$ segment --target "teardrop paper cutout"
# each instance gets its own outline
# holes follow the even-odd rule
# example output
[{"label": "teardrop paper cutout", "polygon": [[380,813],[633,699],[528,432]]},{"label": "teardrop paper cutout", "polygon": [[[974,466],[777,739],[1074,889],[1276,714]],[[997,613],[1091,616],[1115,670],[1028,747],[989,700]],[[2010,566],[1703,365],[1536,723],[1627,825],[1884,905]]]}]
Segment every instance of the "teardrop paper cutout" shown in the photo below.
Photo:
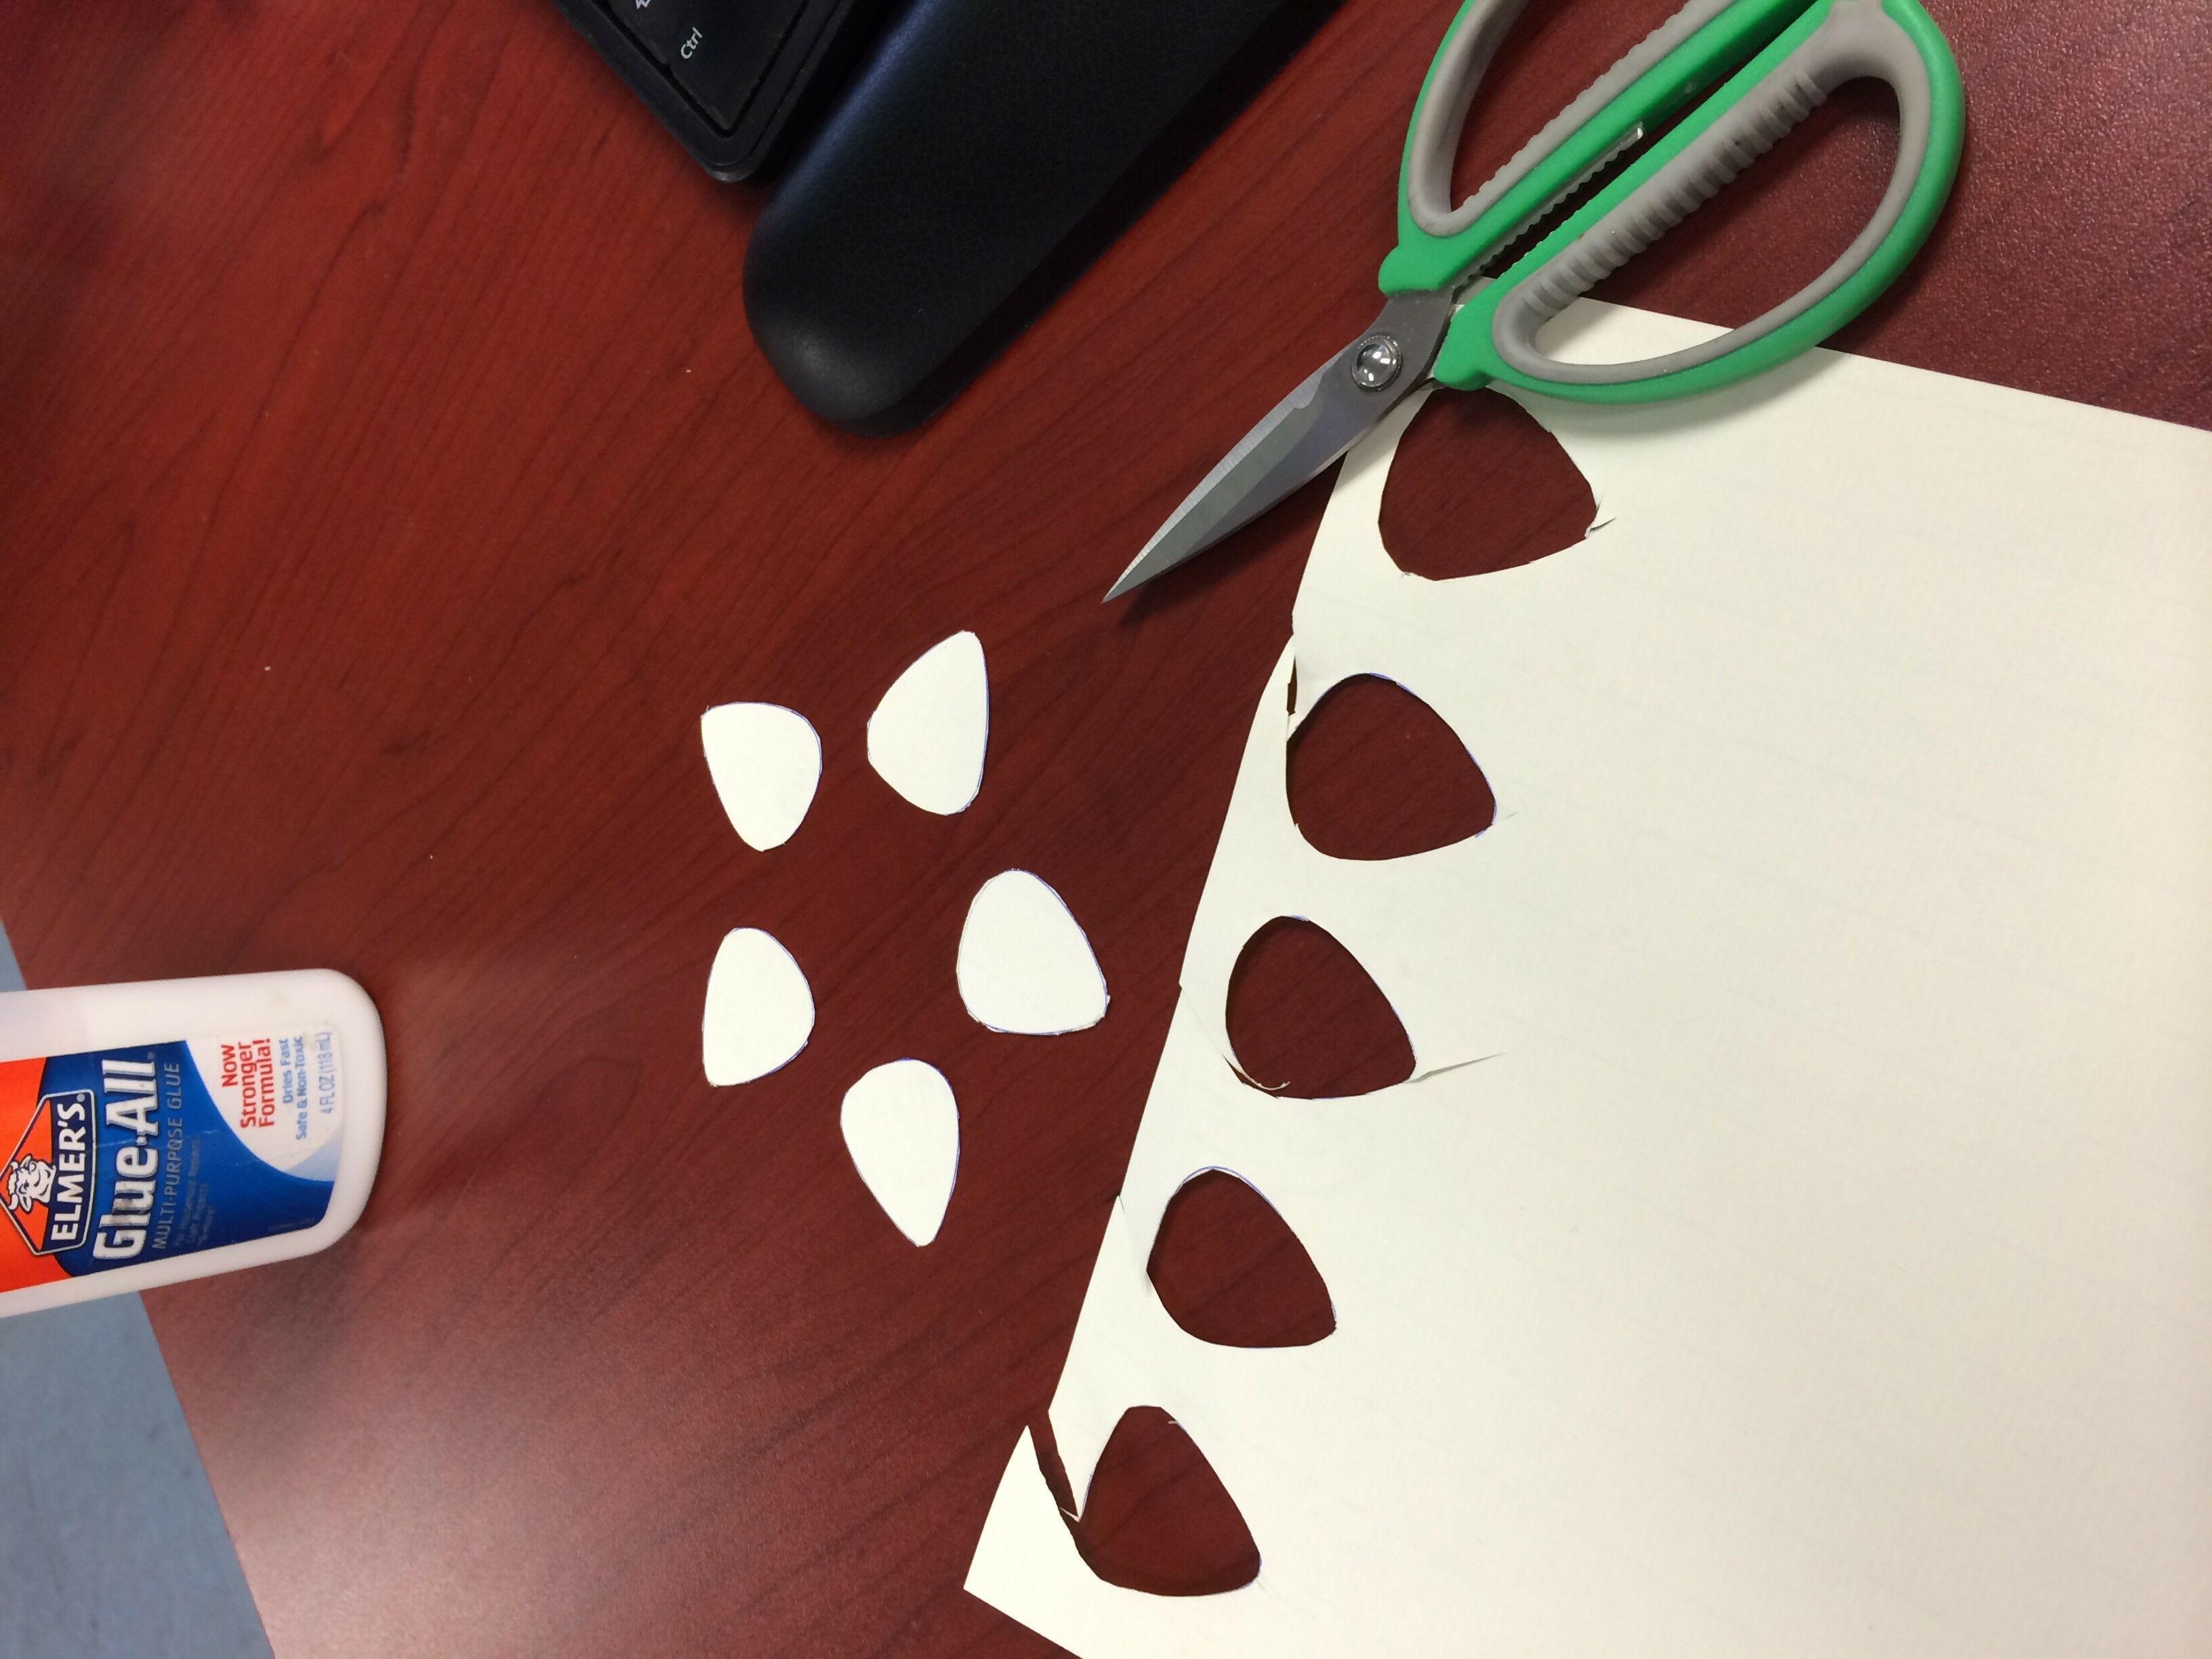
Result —
[{"label": "teardrop paper cutout", "polygon": [[958,1109],[949,1083],[934,1066],[909,1057],[874,1067],[859,1079],[845,1094],[841,1111],[841,1130],[858,1174],[893,1224],[916,1246],[930,1244],[939,1231],[957,1178],[959,1149]]},{"label": "teardrop paper cutout", "polygon": [[976,635],[963,631],[937,643],[902,672],[883,696],[867,723],[866,746],[870,764],[900,795],[921,809],[945,817],[958,813],[972,803],[980,789],[988,740],[988,692],[984,653]]},{"label": "teardrop paper cutout", "polygon": [[1109,1584],[1158,1595],[1194,1596],[1226,1593],[1254,1582],[1262,1565],[1258,1548],[1232,1497],[1194,1443],[1174,1419],[1157,1407],[1139,1407],[1123,1413],[1102,1451],[1079,1516],[1072,1516],[1066,1479],[1048,1436],[1038,1436],[1039,1454],[1078,1549],[1094,1574]]},{"label": "teardrop paper cutout", "polygon": [[1334,1310],[1325,1281],[1296,1234],[1267,1200],[1239,1176],[1223,1170],[1199,1172],[1179,1188],[1164,1210],[1148,1260],[1147,1273],[1164,1309],[1186,1332],[1206,1342],[1239,1347],[1307,1346],[1330,1335],[1335,1328]]},{"label": "teardrop paper cutout", "polygon": [[1086,1028],[1102,1019],[1110,1001],[1107,986],[1085,933],[1059,895],[1044,881],[1027,871],[1012,870],[991,878],[975,896],[964,921],[957,951],[955,975],[963,1003],[975,1021],[994,1030],[1035,1035],[1060,1034]]},{"label": "teardrop paper cutout", "polygon": [[1404,1082],[1413,1075],[1415,1058],[1409,1037],[1389,1000],[1351,952],[1325,930],[1300,918],[1278,918],[1259,929],[1247,943],[1231,976],[1225,1024],[1239,1068],[1257,1085],[1300,1097],[1322,1098],[1359,1095]]},{"label": "teardrop paper cutout", "polygon": [[720,1087],[748,1082],[779,1069],[804,1048],[813,1026],[814,1005],[805,977],[787,949],[771,935],[759,929],[740,928],[727,933],[719,948],[710,973],[702,1024],[702,1055],[707,1080]]},{"label": "teardrop paper cutout", "polygon": [[1412,855],[1455,843],[1491,827],[1498,805],[1487,780],[1452,727],[1425,702],[1389,679],[1361,675],[1340,684],[1322,696],[1291,738],[1287,761],[1287,789],[1291,813],[1306,841],[1322,854],[1345,860],[1378,860]]},{"label": "teardrop paper cutout", "polygon": [[735,702],[710,708],[701,719],[702,745],[717,796],[738,836],[755,849],[765,851],[785,843],[799,827],[814,797],[821,775],[821,745],[813,726],[793,710],[768,702]]}]

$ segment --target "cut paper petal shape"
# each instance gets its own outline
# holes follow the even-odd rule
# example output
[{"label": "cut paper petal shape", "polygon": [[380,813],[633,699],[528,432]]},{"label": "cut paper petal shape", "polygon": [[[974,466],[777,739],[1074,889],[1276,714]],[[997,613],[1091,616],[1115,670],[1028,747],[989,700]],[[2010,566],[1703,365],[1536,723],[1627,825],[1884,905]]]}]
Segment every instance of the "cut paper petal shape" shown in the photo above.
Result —
[{"label": "cut paper petal shape", "polygon": [[958,947],[956,974],[961,997],[972,1018],[993,1030],[1034,1035],[1060,1034],[1090,1027],[1103,1017],[1110,1000],[1106,983],[1084,932],[1054,889],[1030,872],[1014,869],[994,877],[980,889],[969,906]]},{"label": "cut paper petal shape", "polygon": [[756,850],[766,851],[788,841],[802,822],[817,790],[821,773],[821,744],[814,727],[805,717],[785,707],[763,702],[734,702],[711,708],[701,718],[702,738],[708,769],[721,805],[739,837]]},{"label": "cut paper petal shape", "polygon": [[940,641],[911,664],[884,693],[867,724],[866,745],[870,765],[902,797],[921,809],[943,816],[957,814],[971,804],[979,792],[985,760],[988,723],[988,690],[984,654],[976,635],[964,631]]},{"label": "cut paper petal shape", "polygon": [[805,977],[787,949],[773,936],[757,928],[740,928],[727,933],[719,948],[709,976],[702,1027],[702,1055],[707,1080],[719,1087],[749,1082],[781,1068],[805,1046],[814,1022],[814,1005]]},{"label": "cut paper petal shape", "polygon": [[933,1066],[909,1057],[876,1066],[854,1083],[843,1097],[840,1127],[857,1173],[894,1224],[917,1247],[931,1243],[939,1229],[956,1182],[959,1149],[957,1100],[946,1079]]}]

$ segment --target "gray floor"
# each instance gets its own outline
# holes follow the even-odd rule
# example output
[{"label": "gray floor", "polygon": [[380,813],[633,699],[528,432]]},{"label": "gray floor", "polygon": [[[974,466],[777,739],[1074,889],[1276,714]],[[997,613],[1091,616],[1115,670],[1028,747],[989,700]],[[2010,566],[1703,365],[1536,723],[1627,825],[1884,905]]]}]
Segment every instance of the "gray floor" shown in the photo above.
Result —
[{"label": "gray floor", "polygon": [[[7,1659],[241,1659],[270,1651],[138,1297],[131,1294],[0,1321],[0,1656]],[[0,931],[0,991],[22,986],[3,931]]]}]

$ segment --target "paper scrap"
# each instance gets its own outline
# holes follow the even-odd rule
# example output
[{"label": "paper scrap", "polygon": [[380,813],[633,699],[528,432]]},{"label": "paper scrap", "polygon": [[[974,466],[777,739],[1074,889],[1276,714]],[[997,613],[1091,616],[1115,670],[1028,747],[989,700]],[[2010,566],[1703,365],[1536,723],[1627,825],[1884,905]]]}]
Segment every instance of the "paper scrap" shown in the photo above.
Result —
[{"label": "paper scrap", "polygon": [[988,728],[988,691],[984,655],[978,636],[964,630],[937,643],[903,671],[881,699],[867,724],[866,751],[872,767],[902,797],[922,810],[946,817],[963,811],[977,797],[983,771]]},{"label": "paper scrap", "polygon": [[1011,869],[988,879],[972,899],[958,945],[956,965],[957,988],[972,1018],[994,1030],[1033,1035],[1064,1034],[1096,1024],[1105,1015],[1109,998],[1106,982],[1082,928],[1054,889],[1030,872]]},{"label": "paper scrap", "polygon": [[787,842],[800,825],[817,790],[821,771],[821,744],[814,727],[803,716],[787,708],[765,702],[734,702],[711,708],[701,719],[702,742],[717,796],[738,836],[756,850],[766,851]]},{"label": "paper scrap", "polygon": [[[2212,435],[1895,366],[1820,352],[1750,383],[1671,406],[1527,404],[1593,482],[1602,522],[1578,545],[1522,567],[1443,582],[1404,574],[1382,545],[1376,514],[1408,405],[1346,460],[1303,579],[1290,645],[1262,695],[1182,970],[1182,994],[1049,1416],[1077,1494],[1124,1410],[1156,1405],[1188,1427],[1247,1519],[1263,1565],[1238,1592],[1175,1601],[1103,1584],[1075,1553],[1024,1436],[988,1512],[968,1588],[1084,1659],[1425,1655],[2141,1656],[2212,1652]],[[1457,732],[1495,789],[1497,821],[1464,842],[1379,864],[1327,860],[1298,836],[1282,790],[1287,735],[1333,684],[1362,672],[1403,684]],[[1251,931],[1278,915],[1308,916],[1351,948],[1400,1012],[1425,1076],[1352,1102],[1263,1096],[1233,1072],[1221,1026],[1228,974]],[[1327,1279],[1339,1328],[1310,1347],[1256,1352],[1207,1346],[1174,1325],[1145,1274],[1164,1206],[1194,1170],[1232,1169],[1274,1204]],[[1584,302],[1562,319],[1553,348],[1618,361],[1709,338],[1702,325]]]},{"label": "paper scrap", "polygon": [[723,1087],[749,1082],[779,1069],[802,1050],[813,1029],[814,1005],[805,977],[787,950],[769,933],[754,927],[730,931],[720,945],[710,972],[702,1023],[702,1054],[708,1083]]},{"label": "paper scrap", "polygon": [[858,1174],[894,1224],[916,1246],[927,1245],[937,1237],[956,1182],[959,1150],[958,1111],[952,1089],[939,1071],[921,1060],[908,1058],[876,1066],[863,1075],[845,1094],[841,1111],[841,1130]]}]

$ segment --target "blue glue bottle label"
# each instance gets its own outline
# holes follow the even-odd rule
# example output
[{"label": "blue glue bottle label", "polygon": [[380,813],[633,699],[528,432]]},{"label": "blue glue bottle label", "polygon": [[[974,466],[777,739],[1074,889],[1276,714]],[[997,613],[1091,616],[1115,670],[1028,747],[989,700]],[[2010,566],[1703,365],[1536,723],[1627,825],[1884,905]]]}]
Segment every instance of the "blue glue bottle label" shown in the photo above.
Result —
[{"label": "blue glue bottle label", "polygon": [[190,1039],[0,1063],[0,1292],[307,1229],[326,1215],[343,1148],[343,1072],[336,1030],[313,1027],[212,1040]]}]

